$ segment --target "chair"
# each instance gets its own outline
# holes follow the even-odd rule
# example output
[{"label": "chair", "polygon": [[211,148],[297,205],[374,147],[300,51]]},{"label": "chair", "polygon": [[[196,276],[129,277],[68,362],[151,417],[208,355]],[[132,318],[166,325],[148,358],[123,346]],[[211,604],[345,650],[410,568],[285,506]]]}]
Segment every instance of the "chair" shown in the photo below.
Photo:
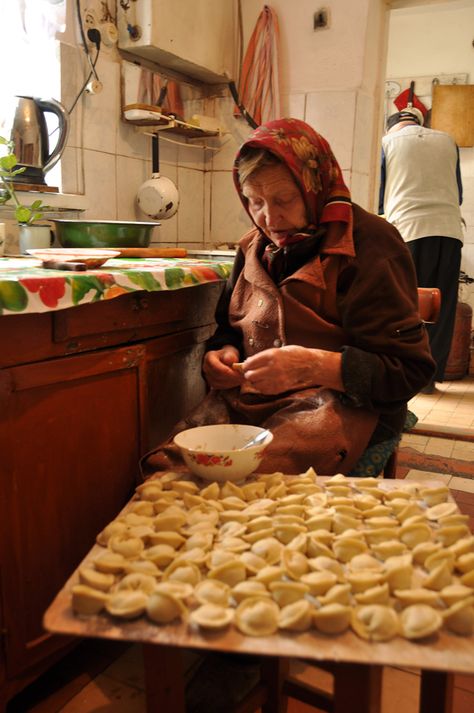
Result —
[{"label": "chair", "polygon": [[[437,288],[426,288],[418,287],[418,303],[420,316],[424,324],[434,324],[438,321],[441,305],[441,291]],[[397,446],[390,456],[383,470],[383,478],[396,478],[396,473],[398,450]]]}]

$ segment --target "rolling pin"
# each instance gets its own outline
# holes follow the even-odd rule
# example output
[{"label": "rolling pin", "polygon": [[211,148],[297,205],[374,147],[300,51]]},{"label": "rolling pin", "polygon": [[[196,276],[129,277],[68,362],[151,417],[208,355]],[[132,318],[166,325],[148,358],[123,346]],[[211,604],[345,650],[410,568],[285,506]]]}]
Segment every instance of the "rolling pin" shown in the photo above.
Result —
[{"label": "rolling pin", "polygon": [[115,248],[120,251],[119,257],[131,258],[135,257],[165,258],[179,258],[187,256],[187,250],[183,248],[176,248],[168,247],[170,248],[163,247],[165,248]]}]

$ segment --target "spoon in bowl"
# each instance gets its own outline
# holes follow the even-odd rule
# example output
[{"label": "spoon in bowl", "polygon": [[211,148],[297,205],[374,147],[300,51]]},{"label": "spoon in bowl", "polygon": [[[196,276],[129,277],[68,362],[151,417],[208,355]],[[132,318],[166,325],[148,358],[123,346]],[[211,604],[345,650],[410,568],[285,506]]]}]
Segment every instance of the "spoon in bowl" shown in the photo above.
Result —
[{"label": "spoon in bowl", "polygon": [[265,430],[261,432],[248,441],[241,449],[242,450],[258,445],[264,441],[270,433],[269,429],[265,429]]}]

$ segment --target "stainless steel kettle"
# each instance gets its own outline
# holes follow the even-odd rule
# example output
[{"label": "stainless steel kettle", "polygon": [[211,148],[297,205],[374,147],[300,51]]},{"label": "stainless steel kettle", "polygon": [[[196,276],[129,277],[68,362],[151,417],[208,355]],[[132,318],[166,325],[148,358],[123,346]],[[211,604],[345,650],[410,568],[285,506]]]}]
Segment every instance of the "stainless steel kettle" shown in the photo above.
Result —
[{"label": "stainless steel kettle", "polygon": [[[44,174],[56,164],[64,150],[68,135],[69,127],[68,113],[64,107],[57,101],[53,99],[44,99],[25,96],[15,96],[9,108],[9,118],[5,123],[5,132],[14,145],[14,152],[17,158],[19,166],[25,167],[25,171],[17,176],[16,180],[22,183],[45,184]],[[44,115],[49,112],[53,114],[58,118],[58,137],[53,149],[49,148],[48,126]]]}]

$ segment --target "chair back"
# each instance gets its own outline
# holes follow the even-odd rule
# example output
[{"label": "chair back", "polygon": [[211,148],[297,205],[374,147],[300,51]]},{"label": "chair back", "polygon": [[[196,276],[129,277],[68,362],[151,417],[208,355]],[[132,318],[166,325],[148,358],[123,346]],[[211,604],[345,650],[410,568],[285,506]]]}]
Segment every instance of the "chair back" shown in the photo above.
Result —
[{"label": "chair back", "polygon": [[427,288],[417,287],[418,295],[418,306],[420,315],[423,322],[433,324],[438,320],[441,304],[441,291],[437,288]]}]

